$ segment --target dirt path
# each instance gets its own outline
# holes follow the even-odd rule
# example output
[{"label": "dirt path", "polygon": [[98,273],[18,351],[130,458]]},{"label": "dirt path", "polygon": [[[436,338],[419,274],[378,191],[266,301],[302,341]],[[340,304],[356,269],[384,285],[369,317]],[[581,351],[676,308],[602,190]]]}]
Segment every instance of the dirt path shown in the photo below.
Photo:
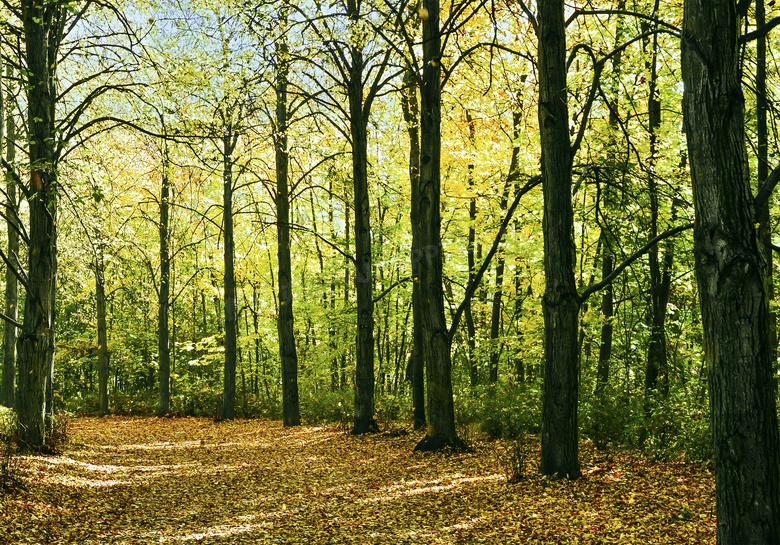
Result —
[{"label": "dirt path", "polygon": [[[26,492],[0,496],[0,543],[87,544],[208,543],[212,544],[481,543],[714,543],[713,482],[710,472],[685,464],[656,464],[616,454],[612,460],[583,446],[583,479],[575,482],[553,481],[535,475],[509,486],[495,456],[493,443],[479,443],[473,453],[453,455],[411,453],[418,435],[352,437],[334,428],[312,427],[285,429],[276,421],[213,422],[205,419],[79,418],[70,423],[71,446],[60,457],[29,456],[25,461]],[[531,447],[529,468],[538,466],[538,453]]]}]

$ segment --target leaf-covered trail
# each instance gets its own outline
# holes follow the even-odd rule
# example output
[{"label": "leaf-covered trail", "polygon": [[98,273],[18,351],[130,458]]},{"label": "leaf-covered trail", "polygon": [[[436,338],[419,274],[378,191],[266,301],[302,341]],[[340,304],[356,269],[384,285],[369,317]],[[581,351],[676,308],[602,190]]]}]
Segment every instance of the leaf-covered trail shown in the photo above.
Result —
[{"label": "leaf-covered trail", "polygon": [[[285,429],[277,422],[259,420],[216,423],[203,419],[107,418],[78,418],[70,423],[71,445],[61,457],[30,456],[25,463],[26,491],[0,497],[0,543],[211,543],[390,544],[461,543],[714,543],[714,483],[709,471],[686,464],[657,464],[617,454],[612,459],[583,445],[583,479],[574,482],[549,480],[533,474],[518,484],[508,485],[495,456],[493,443],[478,443],[472,453],[451,455],[411,453],[419,435],[353,437],[334,428],[312,427]],[[538,467],[538,451],[531,448],[529,466]]]}]

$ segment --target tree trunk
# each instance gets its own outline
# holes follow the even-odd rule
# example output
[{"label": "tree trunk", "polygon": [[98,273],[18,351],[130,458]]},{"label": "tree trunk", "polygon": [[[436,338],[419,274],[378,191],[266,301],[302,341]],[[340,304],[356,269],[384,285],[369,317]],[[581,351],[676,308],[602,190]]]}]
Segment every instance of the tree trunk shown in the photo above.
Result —
[{"label": "tree trunk", "polygon": [[[4,327],[2,386],[0,403],[8,407],[14,407],[15,403],[16,347],[16,326],[6,320]],[[8,252],[8,257],[18,256],[19,250],[18,217],[18,203],[16,183],[8,175],[6,182],[7,201],[5,207],[8,220],[7,230]],[[5,295],[4,314],[12,320],[16,321],[18,314],[18,281],[15,272],[7,267],[5,277]],[[9,108],[3,108],[5,114],[6,128],[5,141],[7,162],[12,165],[15,160],[16,127]],[[6,78],[10,81],[12,72],[9,64],[6,70]],[[0,125],[4,121],[0,115]]]},{"label": "tree trunk", "polygon": [[[769,108],[767,94],[767,76],[766,72],[767,58],[767,38],[765,34],[758,38],[757,43],[756,63],[757,67],[756,77],[757,143],[757,176],[759,187],[767,178],[769,174],[768,140],[769,136],[767,118],[767,112]],[[773,260],[774,255],[771,241],[772,231],[769,198],[756,209],[756,218],[759,223],[759,238],[761,242],[767,296],[769,301],[774,301]],[[777,315],[770,304],[770,337],[769,342],[772,349],[771,360],[775,369],[777,365]],[[756,0],[755,4],[756,18],[756,27],[761,28],[766,24],[765,0]]]},{"label": "tree trunk", "polygon": [[[477,272],[475,258],[477,208],[474,174],[475,165],[472,160],[468,166],[468,180],[470,193],[469,200],[469,221],[467,256],[467,262],[469,273],[468,285],[473,285]],[[476,334],[472,305],[472,298],[469,298],[464,309],[464,314],[467,330],[468,362],[470,385],[472,390],[479,384],[479,375],[477,363]],[[471,152],[476,154],[476,127],[469,110],[466,110],[466,116],[469,132],[469,140],[472,148]]]},{"label": "tree trunk", "polygon": [[579,370],[577,348],[579,301],[574,275],[573,212],[571,198],[571,149],[569,137],[566,74],[566,43],[563,0],[538,0],[539,41],[539,122],[541,139],[544,206],[543,223],[546,285],[543,300],[545,335],[542,406],[541,473],[573,479],[579,477],[577,408],[578,402]]},{"label": "tree trunk", "polygon": [[[614,296],[612,282],[604,288],[602,295],[601,313],[603,322],[601,329],[599,356],[597,366],[597,381],[596,386],[597,398],[608,382],[610,373],[610,362],[612,350],[613,332],[614,300]],[[612,249],[608,247],[606,231],[602,231],[602,278],[608,277],[613,271],[613,256]]]},{"label": "tree trunk", "polygon": [[158,350],[159,372],[159,397],[157,415],[161,417],[167,415],[170,410],[170,358],[169,327],[170,286],[169,216],[170,204],[170,186],[168,152],[167,144],[163,142],[161,188],[159,208],[160,212],[159,226],[160,256],[160,280],[158,296]]},{"label": "tree trunk", "polygon": [[224,367],[222,419],[232,420],[235,416],[237,333],[236,286],[234,267],[233,198],[233,155],[237,140],[236,134],[223,137],[223,225],[224,247],[224,321],[225,325],[224,344]]},{"label": "tree trunk", "polygon": [[[363,63],[362,45],[359,41],[351,46],[350,80],[348,87],[349,110],[352,150],[353,179],[355,210],[355,284],[357,304],[357,320],[355,398],[353,435],[362,434],[376,429],[374,418],[374,321],[370,218],[367,164],[367,124],[369,112],[364,104]],[[350,19],[357,23],[359,15],[355,0],[347,0]]]},{"label": "tree trunk", "polygon": [[[650,332],[645,379],[645,397],[644,406],[646,417],[650,416],[654,397],[658,397],[658,401],[665,399],[668,395],[669,387],[669,378],[665,328],[666,310],[670,291],[672,247],[667,247],[663,270],[659,261],[658,245],[649,251],[650,289],[651,307]],[[657,153],[658,131],[661,125],[661,106],[660,95],[657,88],[657,34],[645,41],[653,48],[647,57],[646,67],[649,71],[648,124],[650,150],[648,188],[651,218],[649,238],[653,238],[658,235],[659,197],[658,183],[654,172]],[[650,24],[645,24],[642,31],[650,31]],[[657,13],[658,1],[657,0],[653,14]],[[659,378],[661,383],[659,393],[658,388]]]},{"label": "tree trunk", "polygon": [[412,296],[412,315],[413,327],[412,350],[410,358],[410,373],[408,373],[412,386],[412,398],[415,430],[420,430],[426,426],[424,367],[424,343],[422,327],[422,309],[420,296],[419,263],[421,254],[420,245],[420,233],[421,229],[420,218],[420,140],[419,131],[420,117],[418,99],[418,85],[416,77],[411,68],[407,67],[404,77],[404,93],[402,104],[410,142],[409,159],[409,171],[411,194],[411,203],[410,220],[412,232],[411,263],[411,272],[413,281]]},{"label": "tree trunk", "polygon": [[695,210],[694,247],[696,276],[699,287],[709,388],[715,467],[717,514],[717,540],[720,545],[780,543],[780,445],[772,373],[768,301],[755,226],[756,219],[748,174],[748,164],[744,135],[744,104],[739,67],[740,16],[735,0],[685,0],[682,45],[683,111],[691,169]]},{"label": "tree trunk", "polygon": [[110,354],[107,345],[106,302],[105,287],[105,267],[102,247],[96,248],[95,263],[96,297],[97,324],[98,342],[98,371],[99,413],[101,417],[110,414],[109,393],[109,362]]},{"label": "tree trunk", "polygon": [[440,233],[441,223],[440,199],[441,185],[440,159],[441,147],[441,37],[439,25],[439,0],[424,0],[423,5],[426,15],[423,19],[423,74],[421,95],[420,215],[421,225],[420,236],[419,277],[423,324],[424,353],[427,375],[428,427],[426,437],[416,445],[415,450],[428,451],[451,447],[463,447],[463,442],[458,438],[455,427],[454,406],[451,373],[451,344],[445,319],[443,291],[443,259]]},{"label": "tree trunk", "polygon": [[[287,82],[289,66],[288,45],[283,35],[277,43],[276,104],[276,133],[274,137],[277,191],[276,197],[277,223],[278,292],[279,308],[277,327],[281,362],[282,386],[283,422],[284,426],[300,426],[300,414],[298,384],[298,359],[294,331],[292,272],[290,245],[290,201],[288,181],[289,160],[287,134],[288,113],[287,108]],[[282,15],[282,21],[286,25],[286,15]]]},{"label": "tree trunk", "polygon": [[40,449],[44,447],[46,436],[47,392],[50,373],[50,356],[53,356],[54,284],[56,277],[57,199],[57,159],[54,148],[55,136],[54,116],[57,49],[60,31],[53,22],[63,19],[54,15],[64,8],[58,4],[27,3],[22,3],[27,69],[28,132],[30,165],[29,234],[30,240],[27,281],[23,324],[17,343],[19,379],[18,415],[20,442],[25,448]]}]

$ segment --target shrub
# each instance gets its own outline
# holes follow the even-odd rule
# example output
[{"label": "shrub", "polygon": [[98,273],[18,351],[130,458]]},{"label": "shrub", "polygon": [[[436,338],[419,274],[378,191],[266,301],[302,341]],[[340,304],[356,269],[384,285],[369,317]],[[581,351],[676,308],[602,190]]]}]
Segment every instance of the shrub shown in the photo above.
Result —
[{"label": "shrub", "polygon": [[[142,391],[131,394],[114,394],[110,395],[110,405],[113,414],[120,416],[150,416],[155,414],[158,401],[158,396],[156,392],[146,391]],[[96,410],[90,414],[98,414]]]},{"label": "shrub", "polygon": [[631,443],[634,429],[641,423],[642,413],[640,402],[631,400],[624,390],[611,384],[606,384],[600,392],[583,395],[580,405],[580,430],[583,436],[591,439],[598,449],[605,449],[609,444],[624,445]]},{"label": "shrub", "polygon": [[651,415],[646,425],[647,438],[644,446],[650,450],[656,457],[666,460],[682,456],[688,461],[699,461],[708,462],[713,459],[708,405],[702,406],[692,400],[684,389],[679,389],[671,392],[665,401],[653,404],[651,408]]},{"label": "shrub", "polygon": [[481,432],[493,438],[514,439],[523,437],[527,434],[535,434],[539,432],[541,419],[540,406],[540,387],[537,381],[517,383],[506,380],[492,385],[480,386],[471,394],[461,397],[456,404],[456,420],[459,426],[466,427],[477,425]]},{"label": "shrub", "polygon": [[67,445],[69,437],[69,432],[68,428],[70,419],[67,414],[57,414],[52,417],[53,419],[51,432],[47,435],[42,452],[49,454],[60,454]]},{"label": "shrub", "polygon": [[24,487],[21,477],[24,460],[18,453],[17,442],[17,421],[15,412],[11,409],[0,406],[0,493],[11,493]]},{"label": "shrub", "polygon": [[310,393],[301,399],[301,415],[304,420],[314,423],[338,423],[347,426],[352,422],[354,411],[354,393],[350,390],[345,390],[341,391],[321,391],[314,393]]},{"label": "shrub", "polygon": [[514,439],[506,443],[502,446],[494,445],[494,454],[498,464],[502,469],[508,484],[516,483],[522,480],[525,476],[524,472],[526,457],[526,442],[524,437]]},{"label": "shrub", "polygon": [[375,412],[378,421],[383,424],[386,429],[390,423],[401,421],[407,421],[411,422],[413,416],[412,409],[412,403],[409,396],[403,395],[386,394],[382,396],[378,396],[375,400]]}]

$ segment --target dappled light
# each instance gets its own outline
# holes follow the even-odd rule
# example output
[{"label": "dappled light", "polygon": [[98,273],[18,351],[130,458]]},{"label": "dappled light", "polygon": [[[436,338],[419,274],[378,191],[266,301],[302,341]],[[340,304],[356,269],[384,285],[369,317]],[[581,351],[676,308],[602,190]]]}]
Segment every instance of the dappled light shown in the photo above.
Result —
[{"label": "dappled light", "polygon": [[252,419],[220,423],[192,418],[173,419],[108,417],[101,419],[80,418],[71,422],[71,444],[61,456],[26,456],[24,472],[25,490],[0,496],[0,543],[92,543],[96,544],[195,543],[619,543],[640,540],[649,543],[714,543],[713,481],[710,469],[690,464],[653,462],[621,452],[604,453],[583,444],[583,478],[575,482],[537,476],[538,444],[529,441],[527,477],[510,485],[495,454],[505,447],[499,442],[475,441],[470,452],[426,454],[410,452],[420,437],[413,433],[376,434],[356,437],[334,428],[315,427],[283,428],[279,422]]}]

